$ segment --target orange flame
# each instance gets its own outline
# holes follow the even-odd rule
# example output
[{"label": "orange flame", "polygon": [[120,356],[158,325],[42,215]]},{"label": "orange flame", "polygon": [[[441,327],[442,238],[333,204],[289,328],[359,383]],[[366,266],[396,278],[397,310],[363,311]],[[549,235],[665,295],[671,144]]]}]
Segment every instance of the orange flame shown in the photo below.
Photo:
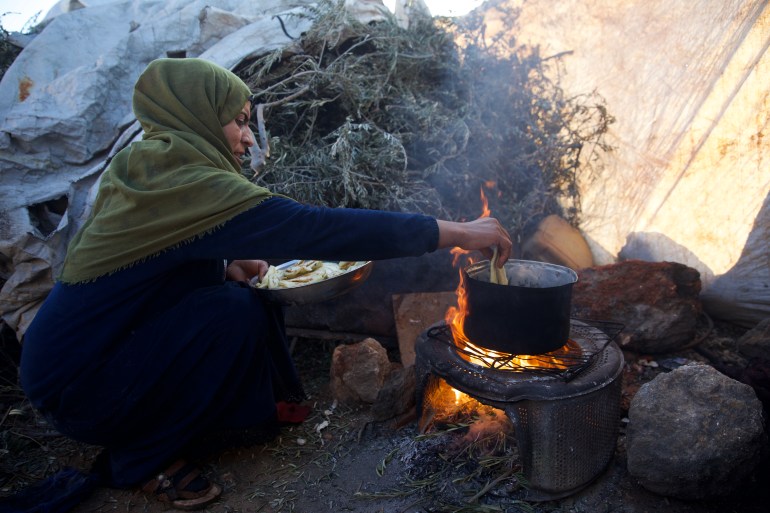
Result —
[{"label": "orange flame", "polygon": [[455,247],[450,250],[450,252],[453,256],[453,260],[452,264],[454,267],[458,267],[460,260],[463,256],[468,255],[471,251],[464,250],[458,247]]},{"label": "orange flame", "polygon": [[[487,349],[471,342],[464,332],[464,322],[469,310],[465,281],[465,274],[460,270],[460,282],[456,290],[457,306],[451,306],[447,309],[444,318],[451,331],[455,344],[461,349],[466,349],[475,355],[460,354],[472,363],[484,367],[494,367],[500,369],[520,369],[524,367],[535,367],[561,369],[569,369],[570,356],[574,356],[576,350],[580,351],[579,346],[569,342],[559,349],[545,355],[511,355]],[[487,217],[491,215],[487,198],[482,187],[480,194],[482,205],[482,217]],[[469,253],[459,248],[454,248],[450,251],[454,256],[453,265],[457,266],[461,255]],[[494,181],[488,181],[485,185],[490,188],[496,185]],[[503,360],[506,364],[499,364]]]},{"label": "orange flame", "polygon": [[[464,279],[464,275],[460,269],[460,282],[456,290],[457,302],[457,307],[449,307],[445,314],[445,320],[448,326],[450,327],[456,344],[463,344],[459,347],[465,347],[466,343],[470,343],[463,330],[464,322],[468,310]],[[491,216],[488,200],[482,187],[480,190],[480,197],[482,205],[482,211],[481,218]],[[455,246],[450,252],[454,255],[453,266],[457,267],[461,255],[465,255],[469,252]],[[497,184],[493,181],[488,181],[484,184],[488,187],[493,187]]]},{"label": "orange flame", "polygon": [[[464,333],[464,322],[468,312],[468,302],[465,284],[465,274],[459,268],[460,282],[456,290],[457,306],[450,306],[445,313],[444,319],[451,331],[454,342],[459,349],[465,349],[458,354],[469,362],[479,366],[507,370],[520,370],[527,367],[543,367],[561,369],[568,369],[570,360],[569,355],[574,356],[576,348],[580,351],[579,346],[571,341],[562,348],[546,355],[509,355],[487,349],[472,343]],[[464,409],[486,408],[474,398],[454,388],[442,381],[442,385],[425,399],[432,409],[450,417]],[[453,256],[453,266],[460,267],[472,262],[468,251],[455,247],[450,251]],[[482,205],[482,213],[480,217],[487,217],[491,215],[488,201],[482,187],[480,193]],[[496,182],[488,181],[483,185],[488,189],[496,188]],[[463,265],[458,265],[464,256]]]},{"label": "orange flame", "polygon": [[[491,215],[491,211],[489,208],[488,200],[485,194],[484,193],[483,189],[480,190],[480,195],[482,203],[482,211],[481,218],[485,217],[489,217]],[[494,184],[494,182],[491,182],[492,183]]]},{"label": "orange flame", "polygon": [[[484,181],[484,186],[489,190],[491,191],[497,187],[497,182],[493,180],[489,180],[485,182]],[[497,198],[502,198],[503,194],[502,190],[498,189],[496,195]]]}]

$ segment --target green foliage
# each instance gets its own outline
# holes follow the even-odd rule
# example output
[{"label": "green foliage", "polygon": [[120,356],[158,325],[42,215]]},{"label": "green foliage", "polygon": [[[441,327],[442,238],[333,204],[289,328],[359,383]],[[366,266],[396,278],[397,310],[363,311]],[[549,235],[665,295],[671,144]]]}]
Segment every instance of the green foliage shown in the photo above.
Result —
[{"label": "green foliage", "polygon": [[516,11],[499,9],[503,27],[496,37],[488,37],[482,17],[468,16],[457,21],[446,18],[425,18],[414,21],[408,30],[399,27],[394,19],[364,25],[348,17],[342,2],[323,1],[306,14],[314,20],[312,28],[290,46],[242,64],[237,71],[256,93],[254,104],[265,104],[265,126],[269,134],[271,156],[251,177],[256,182],[301,201],[325,205],[421,212],[456,220],[477,218],[481,213],[480,190],[484,189],[492,211],[510,230],[522,232],[548,214],[559,213],[577,225],[580,208],[577,178],[601,165],[601,156],[609,149],[602,140],[612,119],[598,94],[567,98],[550,76],[558,74],[560,57],[542,58],[537,49],[518,45],[515,37]]}]

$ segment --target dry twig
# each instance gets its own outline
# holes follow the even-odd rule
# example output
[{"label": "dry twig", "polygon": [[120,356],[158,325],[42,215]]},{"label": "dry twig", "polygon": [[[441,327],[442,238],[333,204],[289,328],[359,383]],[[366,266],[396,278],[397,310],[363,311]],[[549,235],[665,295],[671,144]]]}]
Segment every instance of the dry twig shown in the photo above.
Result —
[{"label": "dry twig", "polygon": [[470,16],[459,22],[441,18],[418,19],[408,30],[399,28],[393,19],[365,26],[349,17],[343,3],[326,0],[309,9],[314,21],[311,29],[288,47],[245,63],[237,71],[256,93],[262,104],[271,106],[261,149],[270,147],[271,157],[251,165],[261,171],[252,180],[303,202],[321,205],[422,212],[451,219],[474,219],[480,213],[479,189],[485,189],[492,211],[512,232],[525,232],[547,214],[558,213],[578,224],[580,203],[577,180],[601,164],[601,157],[609,149],[603,138],[612,119],[598,95],[566,97],[555,81],[563,54],[541,57],[537,49],[521,45],[514,39],[517,11],[499,7],[504,28],[492,38],[488,35],[482,18]]}]

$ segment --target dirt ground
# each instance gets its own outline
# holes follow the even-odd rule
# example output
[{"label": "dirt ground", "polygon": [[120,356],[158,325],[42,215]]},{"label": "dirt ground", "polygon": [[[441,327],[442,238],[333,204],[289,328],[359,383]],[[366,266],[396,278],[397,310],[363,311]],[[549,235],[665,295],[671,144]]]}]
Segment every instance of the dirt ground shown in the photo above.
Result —
[{"label": "dirt ground", "polygon": [[[299,338],[293,352],[309,394],[313,412],[303,425],[283,428],[278,438],[269,443],[228,451],[204,461],[206,474],[225,488],[221,499],[206,509],[212,513],[292,512],[411,513],[445,512],[468,513],[504,512],[625,513],[753,513],[766,512],[770,501],[770,464],[766,460],[739,492],[712,501],[690,502],[657,496],[636,485],[626,471],[623,424],[619,427],[617,450],[606,471],[586,488],[566,498],[544,502],[522,500],[525,492],[516,455],[515,434],[490,437],[491,445],[464,447],[459,443],[472,427],[467,424],[447,425],[430,434],[419,434],[415,418],[400,422],[371,423],[367,406],[337,405],[330,396],[328,371],[335,342]],[[0,496],[7,495],[67,465],[86,469],[98,450],[63,439],[50,429],[32,412],[15,382],[13,367],[14,351],[4,344],[0,399],[2,422],[0,426]],[[638,388],[659,373],[690,360],[706,361],[700,353],[693,349],[656,358],[627,354],[623,377],[625,406]],[[77,513],[133,512],[159,513],[167,510],[166,506],[135,491],[99,488],[73,511]],[[739,336],[740,329],[716,326],[701,344],[708,344],[711,337]],[[391,349],[393,359],[398,359],[397,350]]]}]

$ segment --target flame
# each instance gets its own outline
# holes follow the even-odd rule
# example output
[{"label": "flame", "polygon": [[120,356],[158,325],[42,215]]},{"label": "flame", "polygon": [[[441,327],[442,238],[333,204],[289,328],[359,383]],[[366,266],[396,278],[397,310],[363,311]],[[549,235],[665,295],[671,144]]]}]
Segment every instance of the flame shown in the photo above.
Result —
[{"label": "flame", "polygon": [[[484,182],[484,187],[488,189],[490,191],[492,191],[497,188],[497,182],[493,180],[488,180]],[[498,198],[502,198],[503,196],[503,191],[499,189],[497,189],[496,193],[496,197]]]},{"label": "flame", "polygon": [[[450,328],[456,344],[460,347],[465,347],[470,342],[464,333],[463,327],[465,318],[468,312],[464,273],[459,270],[460,282],[455,292],[457,299],[457,307],[450,306],[445,313],[445,321]],[[483,187],[480,190],[480,196],[482,204],[482,213],[480,217],[487,217],[491,215],[487,198],[484,192]],[[457,266],[460,255],[469,253],[461,248],[454,248],[450,251],[454,256],[453,265]],[[487,182],[487,185],[494,184],[494,182]]]},{"label": "flame", "polygon": [[[576,353],[581,351],[577,343],[570,341],[558,350],[542,355],[510,355],[487,349],[472,343],[464,333],[464,322],[468,312],[468,303],[465,283],[466,275],[459,269],[460,281],[456,290],[457,306],[450,306],[445,313],[444,319],[451,332],[455,344],[460,350],[459,355],[477,366],[506,370],[520,371],[524,368],[545,368],[568,369]],[[451,386],[439,379],[439,385],[426,395],[426,404],[430,414],[424,414],[423,419],[428,419],[426,425],[421,419],[422,429],[431,423],[444,420],[454,422],[454,417],[461,417],[469,412],[477,412],[486,410],[499,411],[499,416],[504,417],[504,413],[481,403],[471,396]],[[453,256],[453,266],[460,267],[460,260],[464,259],[463,266],[472,262],[468,251],[455,247],[450,251]],[[482,206],[481,218],[490,216],[491,212],[483,186],[480,191]],[[493,181],[488,181],[483,185],[488,189],[493,189],[497,184]]]},{"label": "flame", "polygon": [[455,292],[457,299],[457,306],[450,306],[445,313],[445,321],[451,330],[455,343],[464,347],[469,341],[463,331],[464,321],[468,311],[467,304],[467,295],[465,287],[465,277],[464,273],[460,272],[460,282]]},{"label": "flame", "polygon": [[[467,302],[467,296],[465,286],[465,275],[459,270],[460,282],[455,292],[457,299],[457,307],[450,306],[445,313],[445,322],[450,328],[456,344],[462,348],[467,346],[470,342],[465,334],[463,329],[464,321],[468,311]],[[482,211],[481,218],[491,216],[488,200],[482,187],[480,190],[480,197],[482,205]],[[454,256],[453,265],[457,266],[460,255],[467,254],[468,252],[459,248],[454,248],[450,251]],[[496,185],[494,181],[487,181],[485,185],[488,187]]]},{"label": "flame", "polygon": [[[461,352],[461,356],[470,362],[479,366],[507,370],[520,370],[527,367],[537,368],[568,369],[570,364],[570,356],[574,356],[579,347],[575,344],[569,342],[559,349],[544,355],[512,355],[487,349],[471,342],[464,332],[464,324],[468,311],[468,303],[465,283],[466,275],[460,271],[460,281],[456,290],[457,306],[450,306],[445,313],[444,320],[451,330],[452,336],[457,347],[471,353]],[[487,217],[491,215],[487,198],[482,187],[480,194],[482,205],[482,213],[480,217]],[[454,248],[450,251],[454,256],[453,265],[457,266],[460,256],[469,253],[459,248]],[[489,181],[484,184],[489,188],[494,187],[497,183]],[[463,394],[457,390],[456,394]]]},{"label": "flame", "polygon": [[453,260],[452,264],[454,267],[458,267],[461,257],[467,255],[471,252],[457,247],[450,249],[450,252],[453,256]]},{"label": "flame", "polygon": [[[480,189],[480,195],[482,203],[482,213],[480,217],[481,218],[485,217],[489,217],[491,214],[491,210],[489,209],[489,205],[488,200],[485,194],[484,193],[483,189]],[[494,182],[488,182],[486,183],[490,183],[494,184]]]}]

